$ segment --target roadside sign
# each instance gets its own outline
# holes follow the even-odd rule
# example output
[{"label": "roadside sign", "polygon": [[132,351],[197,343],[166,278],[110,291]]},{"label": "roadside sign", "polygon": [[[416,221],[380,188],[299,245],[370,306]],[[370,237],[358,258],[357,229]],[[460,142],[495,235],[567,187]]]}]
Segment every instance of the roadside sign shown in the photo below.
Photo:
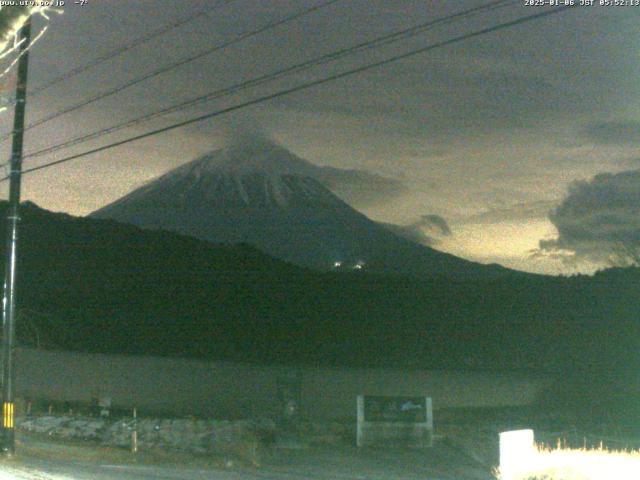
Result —
[{"label": "roadside sign", "polygon": [[392,396],[358,395],[357,400],[357,445],[361,446],[389,441],[414,446],[432,446],[433,425],[432,402],[431,397],[407,396]]}]

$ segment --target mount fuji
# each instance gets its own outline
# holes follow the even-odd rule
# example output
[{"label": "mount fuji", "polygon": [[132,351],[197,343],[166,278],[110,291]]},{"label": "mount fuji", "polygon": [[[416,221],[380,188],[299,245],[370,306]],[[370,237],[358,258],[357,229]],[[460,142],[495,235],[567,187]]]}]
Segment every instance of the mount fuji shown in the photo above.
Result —
[{"label": "mount fuji", "polygon": [[476,264],[410,241],[395,234],[387,228],[371,220],[343,201],[328,188],[346,175],[348,180],[369,173],[316,166],[271,141],[262,140],[217,150],[181,166],[91,214],[93,218],[110,219],[148,229],[168,230],[216,243],[248,243],[273,256],[303,266],[320,270],[340,268],[425,277],[446,276],[463,278],[501,275],[511,271],[501,267]]}]

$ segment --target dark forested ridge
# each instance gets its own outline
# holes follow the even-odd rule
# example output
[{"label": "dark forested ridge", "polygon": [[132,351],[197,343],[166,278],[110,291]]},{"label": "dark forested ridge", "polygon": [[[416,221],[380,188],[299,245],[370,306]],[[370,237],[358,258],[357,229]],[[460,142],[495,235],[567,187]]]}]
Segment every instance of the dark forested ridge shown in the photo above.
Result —
[{"label": "dark forested ridge", "polygon": [[[273,259],[246,245],[216,245],[171,233],[144,230],[110,221],[78,218],[46,211],[26,203],[21,212],[18,291],[20,342],[46,347],[81,351],[163,355],[273,363],[318,364],[428,368],[456,368],[579,372],[624,370],[640,362],[640,322],[638,318],[639,272],[635,269],[605,271],[592,277],[582,276],[569,278],[526,275],[508,279],[494,278],[455,281],[444,278],[424,280],[377,276],[361,272],[317,273]],[[1,204],[0,213],[4,219],[5,203]]]}]

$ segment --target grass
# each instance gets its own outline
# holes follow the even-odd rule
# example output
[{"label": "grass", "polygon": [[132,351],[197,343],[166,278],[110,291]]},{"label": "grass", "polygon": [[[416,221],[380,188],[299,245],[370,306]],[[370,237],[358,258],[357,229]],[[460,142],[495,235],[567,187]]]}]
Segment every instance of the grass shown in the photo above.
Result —
[{"label": "grass", "polygon": [[[228,454],[214,453],[200,454],[157,448],[144,449],[135,454],[126,449],[101,445],[97,443],[70,439],[56,439],[46,435],[18,432],[16,443],[17,454],[9,459],[9,464],[18,462],[24,459],[70,461],[93,463],[109,463],[129,465],[154,465],[171,466],[188,465],[205,469],[225,469],[231,466],[258,466],[260,452],[256,450],[255,442],[251,441],[238,447],[239,451]],[[1,460],[0,465],[7,463],[5,458]]]},{"label": "grass", "polygon": [[508,476],[502,476],[498,470],[495,477],[502,480],[638,480],[640,476],[640,451],[622,451],[608,450],[602,447],[595,449],[548,448],[539,446],[527,459],[520,464],[517,472],[513,472]]}]

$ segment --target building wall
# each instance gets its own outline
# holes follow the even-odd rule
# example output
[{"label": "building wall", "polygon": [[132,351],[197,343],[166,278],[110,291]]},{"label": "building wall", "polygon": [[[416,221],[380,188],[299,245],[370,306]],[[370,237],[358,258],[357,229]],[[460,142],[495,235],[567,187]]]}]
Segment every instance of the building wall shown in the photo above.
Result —
[{"label": "building wall", "polygon": [[16,393],[25,399],[59,401],[88,402],[97,397],[111,397],[114,406],[130,408],[137,407],[140,412],[170,412],[177,415],[201,415],[217,417],[277,416],[282,408],[281,393],[283,384],[298,393],[301,415],[321,419],[336,419],[355,418],[355,403],[357,394],[380,395],[426,395],[432,397],[434,408],[517,406],[530,404],[549,380],[541,377],[487,373],[377,369],[269,367],[244,364],[167,358],[71,353],[19,348],[16,354]]}]

